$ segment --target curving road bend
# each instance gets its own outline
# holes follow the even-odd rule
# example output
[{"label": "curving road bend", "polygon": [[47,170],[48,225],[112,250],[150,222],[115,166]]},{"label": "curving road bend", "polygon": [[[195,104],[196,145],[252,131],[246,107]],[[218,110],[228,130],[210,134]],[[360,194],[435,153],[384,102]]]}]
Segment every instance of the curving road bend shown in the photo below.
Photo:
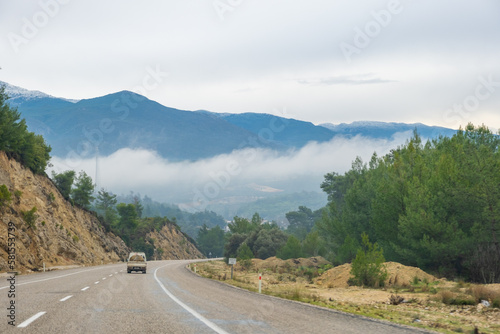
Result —
[{"label": "curving road bend", "polygon": [[[0,279],[0,306],[3,311],[0,324],[0,333],[212,333],[364,333],[425,333],[429,332],[356,316],[237,289],[222,283],[199,277],[185,268],[190,261],[149,261],[147,274],[137,273],[127,274],[125,263],[86,268],[63,270],[16,277],[15,288],[16,298],[8,298],[9,285],[5,276]],[[15,301],[15,326],[9,325],[8,310],[11,300]]]}]

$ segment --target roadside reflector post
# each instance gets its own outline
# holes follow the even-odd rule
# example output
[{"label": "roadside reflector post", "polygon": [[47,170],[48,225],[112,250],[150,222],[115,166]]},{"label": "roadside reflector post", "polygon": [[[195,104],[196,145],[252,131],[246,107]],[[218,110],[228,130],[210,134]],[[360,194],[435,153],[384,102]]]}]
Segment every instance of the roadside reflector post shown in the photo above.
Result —
[{"label": "roadside reflector post", "polygon": [[262,275],[260,272],[259,277],[259,294],[261,293],[262,281]]},{"label": "roadside reflector post", "polygon": [[43,272],[45,272],[46,271],[45,262],[43,262]]}]

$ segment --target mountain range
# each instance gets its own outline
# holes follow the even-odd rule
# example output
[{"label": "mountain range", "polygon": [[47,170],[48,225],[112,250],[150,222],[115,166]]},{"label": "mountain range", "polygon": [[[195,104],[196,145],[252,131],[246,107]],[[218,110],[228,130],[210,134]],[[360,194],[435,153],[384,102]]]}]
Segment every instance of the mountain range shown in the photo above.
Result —
[{"label": "mountain range", "polygon": [[316,125],[312,123],[268,114],[254,113],[245,113],[237,114],[202,111],[189,111],[170,108],[132,92],[123,91],[99,97],[77,101],[54,97],[38,91],[31,91],[5,83],[0,81],[0,85],[5,85],[11,107],[16,107],[26,121],[30,130],[38,134],[42,134],[52,149],[52,155],[63,158],[92,157],[98,152],[102,155],[108,155],[122,148],[138,148],[156,151],[160,156],[170,161],[197,160],[231,152],[243,148],[266,148],[279,151],[302,148],[309,142],[325,142],[339,136],[350,138],[357,136],[388,139],[398,133],[416,130],[425,138],[432,138],[440,135],[449,136],[454,134],[456,130],[419,124],[372,122],[354,122],[350,124],[326,124]]}]

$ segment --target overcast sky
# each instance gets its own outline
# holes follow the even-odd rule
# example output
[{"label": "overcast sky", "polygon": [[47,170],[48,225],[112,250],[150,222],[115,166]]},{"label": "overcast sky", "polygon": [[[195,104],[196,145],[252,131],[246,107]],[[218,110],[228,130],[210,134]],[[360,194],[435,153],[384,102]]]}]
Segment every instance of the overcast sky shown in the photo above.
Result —
[{"label": "overcast sky", "polygon": [[39,90],[55,96],[78,99],[95,97],[123,90],[136,91],[167,106],[188,110],[203,109],[218,112],[251,112],[268,113],[310,121],[316,124],[325,122],[338,123],[364,120],[414,122],[457,128],[470,121],[498,129],[500,124],[500,2],[496,0],[403,0],[399,1],[269,0],[151,0],[147,1],[117,0],[66,0],[14,1],[0,0],[0,80],[32,90]]}]

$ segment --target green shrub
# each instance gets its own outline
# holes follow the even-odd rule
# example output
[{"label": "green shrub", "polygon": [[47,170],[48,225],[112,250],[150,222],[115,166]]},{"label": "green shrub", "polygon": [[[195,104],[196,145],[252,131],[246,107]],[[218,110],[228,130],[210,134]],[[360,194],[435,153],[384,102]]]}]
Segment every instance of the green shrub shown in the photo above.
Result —
[{"label": "green shrub", "polygon": [[76,235],[75,234],[72,238],[74,242],[78,242],[79,241],[79,237]]},{"label": "green shrub", "polygon": [[300,242],[295,236],[291,235],[290,235],[287,240],[286,244],[277,251],[276,257],[277,257],[283,260],[294,258],[294,259],[299,258],[303,256],[302,247]]},{"label": "green shrub", "polygon": [[379,247],[377,243],[373,244],[369,242],[368,234],[364,233],[362,235],[362,247],[358,249],[356,257],[352,263],[351,274],[353,277],[349,280],[351,284],[359,286],[376,287],[384,286],[386,280],[388,275],[387,271],[384,265],[385,259],[383,255],[383,250]]},{"label": "green shrub", "polygon": [[11,194],[6,186],[7,185],[1,185],[0,188],[0,207],[4,206],[5,205],[11,201]]},{"label": "green shrub", "polygon": [[15,190],[14,193],[14,195],[18,201],[21,199],[22,195],[22,191],[18,190]]},{"label": "green shrub", "polygon": [[37,208],[35,207],[28,211],[21,211],[22,216],[24,220],[28,225],[29,227],[34,228],[35,228],[35,224],[36,220],[38,217],[38,215],[36,215]]},{"label": "green shrub", "polygon": [[444,290],[439,292],[438,296],[444,304],[449,305],[475,305],[476,303],[475,299],[473,296],[456,293],[453,292],[449,290]]},{"label": "green shrub", "polygon": [[251,260],[254,256],[254,255],[250,248],[246,243],[243,243],[238,247],[237,252],[237,258],[240,262],[243,267],[248,270],[252,264]]}]

